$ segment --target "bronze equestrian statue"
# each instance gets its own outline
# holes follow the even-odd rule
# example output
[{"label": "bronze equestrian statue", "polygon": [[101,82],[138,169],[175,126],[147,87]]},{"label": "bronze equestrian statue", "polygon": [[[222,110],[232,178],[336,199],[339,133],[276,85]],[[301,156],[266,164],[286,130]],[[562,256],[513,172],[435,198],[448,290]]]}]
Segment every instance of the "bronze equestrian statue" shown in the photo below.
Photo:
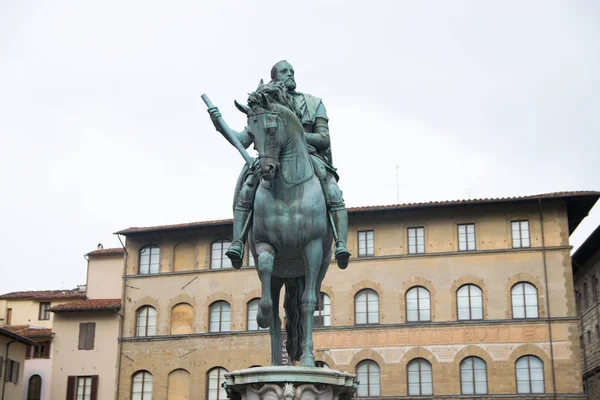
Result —
[{"label": "bronze equestrian statue", "polygon": [[[237,108],[247,115],[248,126],[241,132],[232,131],[223,120],[217,108],[203,95],[215,127],[241,152],[247,162],[239,177],[234,204],[234,241],[228,253],[235,267],[240,268],[245,239],[248,234],[249,247],[256,262],[262,290],[257,317],[258,326],[270,329],[272,365],[276,365],[280,358],[281,321],[278,310],[281,287],[286,286],[284,308],[286,313],[287,349],[290,359],[304,366],[314,366],[313,343],[313,318],[322,281],[329,265],[334,237],[336,242],[336,259],[340,268],[346,268],[350,254],[346,247],[347,227],[347,214],[337,181],[337,174],[331,163],[331,150],[325,110],[320,99],[295,91],[294,71],[289,63],[281,61],[272,68],[272,81],[265,85],[261,82],[256,91],[250,94],[247,107],[235,102]],[[259,155],[258,160],[252,160],[245,150],[252,142]]]}]

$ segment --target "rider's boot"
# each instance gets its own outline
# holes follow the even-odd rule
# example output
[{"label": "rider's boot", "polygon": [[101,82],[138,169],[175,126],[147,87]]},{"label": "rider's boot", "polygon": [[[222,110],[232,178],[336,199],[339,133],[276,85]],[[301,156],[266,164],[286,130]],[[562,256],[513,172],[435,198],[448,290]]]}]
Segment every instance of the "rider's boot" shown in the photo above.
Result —
[{"label": "rider's boot", "polygon": [[233,234],[233,241],[226,253],[226,256],[231,260],[233,268],[237,269],[241,268],[243,260],[245,243],[245,236],[243,230],[244,227],[249,215],[249,211],[240,210],[236,208],[234,211]]},{"label": "rider's boot", "polygon": [[340,269],[345,269],[348,265],[349,258],[351,254],[350,253],[346,246],[347,237],[348,231],[348,219],[347,212],[345,207],[336,210],[332,210],[333,221],[338,235],[338,240],[336,241],[335,252],[335,258],[337,262]]}]

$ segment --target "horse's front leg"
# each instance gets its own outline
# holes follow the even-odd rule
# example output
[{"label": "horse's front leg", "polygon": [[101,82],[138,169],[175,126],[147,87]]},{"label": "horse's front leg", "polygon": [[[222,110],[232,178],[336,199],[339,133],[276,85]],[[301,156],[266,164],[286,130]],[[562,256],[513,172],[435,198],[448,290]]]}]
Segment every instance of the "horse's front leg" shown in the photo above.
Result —
[{"label": "horse's front leg", "polygon": [[273,309],[273,304],[271,290],[271,277],[273,272],[275,255],[273,247],[265,243],[260,243],[256,245],[256,252],[258,255],[258,261],[257,270],[261,283],[262,292],[257,315],[257,322],[260,328],[268,328],[271,324]]},{"label": "horse's front leg", "polygon": [[302,349],[302,355],[300,359],[300,365],[305,366],[315,366],[315,362],[313,352],[313,342],[312,338],[313,330],[313,319],[317,303],[316,288],[319,277],[319,271],[321,267],[323,251],[322,246],[322,241],[320,239],[310,242],[304,249],[305,272],[306,286],[301,301],[301,308],[304,332],[304,336],[301,343]]},{"label": "horse's front leg", "polygon": [[271,365],[275,366],[280,365],[281,353],[280,339],[281,337],[281,319],[279,316],[279,302],[281,289],[284,283],[284,279],[275,277],[272,277],[271,282],[271,296],[273,303],[272,314],[272,318],[269,330],[271,341]]}]

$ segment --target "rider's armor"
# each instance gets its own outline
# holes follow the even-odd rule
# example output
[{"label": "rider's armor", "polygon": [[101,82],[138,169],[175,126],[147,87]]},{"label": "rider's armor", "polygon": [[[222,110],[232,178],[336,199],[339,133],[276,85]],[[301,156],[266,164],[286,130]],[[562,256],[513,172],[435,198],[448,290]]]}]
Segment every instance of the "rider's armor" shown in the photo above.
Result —
[{"label": "rider's armor", "polygon": [[[322,186],[328,209],[331,213],[333,223],[337,236],[335,251],[335,257],[340,268],[346,268],[350,254],[346,247],[348,219],[342,193],[337,184],[339,177],[332,163],[331,145],[326,148],[319,144],[319,139],[329,138],[328,121],[326,111],[321,99],[308,94],[297,92],[290,92],[294,100],[295,106],[295,112],[303,125],[314,171]],[[234,203],[234,236],[232,244],[226,254],[231,260],[235,268],[241,267],[245,240],[247,235],[247,221],[253,206],[254,198],[260,179],[258,160],[251,166],[244,166],[239,178]],[[247,132],[243,132],[244,137]]]}]

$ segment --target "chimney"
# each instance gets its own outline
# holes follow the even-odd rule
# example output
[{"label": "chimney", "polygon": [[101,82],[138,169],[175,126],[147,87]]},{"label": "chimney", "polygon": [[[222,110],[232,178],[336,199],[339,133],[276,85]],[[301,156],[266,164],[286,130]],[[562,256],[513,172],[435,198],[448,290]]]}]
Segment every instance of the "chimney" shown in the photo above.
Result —
[{"label": "chimney", "polygon": [[100,243],[98,243],[97,248],[97,250],[103,250],[104,248],[102,244]]}]

